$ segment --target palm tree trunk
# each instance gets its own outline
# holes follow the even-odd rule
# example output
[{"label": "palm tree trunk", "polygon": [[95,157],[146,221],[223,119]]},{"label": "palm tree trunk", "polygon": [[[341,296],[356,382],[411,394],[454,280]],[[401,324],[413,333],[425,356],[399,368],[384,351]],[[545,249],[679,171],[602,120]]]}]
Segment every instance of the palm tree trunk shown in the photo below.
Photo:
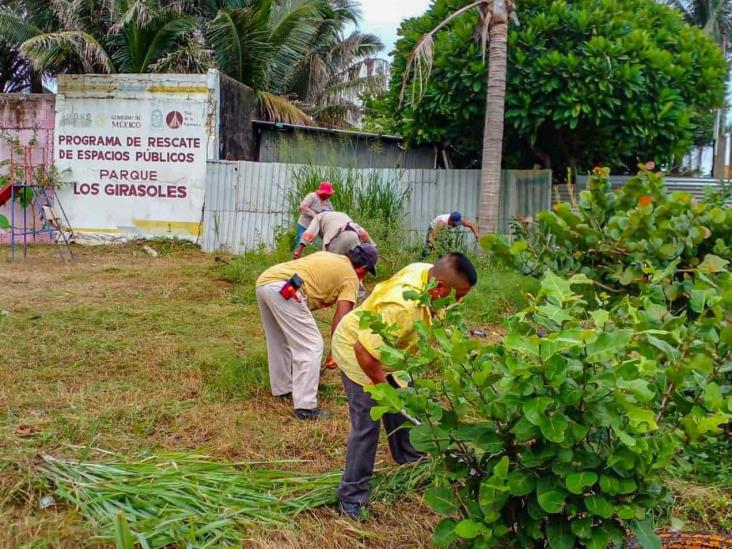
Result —
[{"label": "palm tree trunk", "polygon": [[[486,112],[484,129],[478,217],[479,230],[481,234],[497,233],[498,226],[504,118],[507,59],[507,44],[508,24],[505,6],[501,0],[497,0],[494,4],[493,18],[491,24],[489,42],[489,63],[487,81]],[[495,8],[499,3],[503,5],[503,10]]]}]

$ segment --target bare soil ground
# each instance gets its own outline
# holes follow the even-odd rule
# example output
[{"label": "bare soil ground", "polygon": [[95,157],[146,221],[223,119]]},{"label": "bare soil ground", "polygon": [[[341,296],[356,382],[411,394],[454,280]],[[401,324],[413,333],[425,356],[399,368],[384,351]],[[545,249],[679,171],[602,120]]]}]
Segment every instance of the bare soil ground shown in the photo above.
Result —
[{"label": "bare soil ground", "polygon": [[[345,400],[337,373],[328,370],[322,375],[321,404],[334,413],[332,420],[307,424],[290,417],[290,405],[269,395],[263,334],[256,303],[220,278],[215,259],[188,246],[168,246],[157,259],[146,255],[139,245],[74,249],[78,260],[63,264],[50,247],[33,247],[29,259],[6,263],[4,247],[0,252],[0,547],[98,547],[84,518],[67,505],[39,511],[39,499],[52,491],[37,474],[39,455],[78,457],[80,445],[112,450],[131,458],[143,452],[195,450],[221,460],[302,460],[298,467],[315,472],[342,469],[348,424]],[[326,508],[298,519],[296,528],[277,531],[255,529],[243,544],[249,547],[337,548],[366,547],[420,547],[428,545],[436,518],[417,495],[407,495],[392,507],[376,506],[372,520],[356,525]],[[382,443],[376,466],[388,466],[392,463]]]}]

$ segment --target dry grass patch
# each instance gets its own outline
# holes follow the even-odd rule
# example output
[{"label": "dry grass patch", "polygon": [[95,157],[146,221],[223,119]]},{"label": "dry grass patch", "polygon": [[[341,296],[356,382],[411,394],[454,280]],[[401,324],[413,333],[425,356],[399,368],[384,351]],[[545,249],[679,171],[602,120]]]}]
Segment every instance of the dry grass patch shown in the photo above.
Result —
[{"label": "dry grass patch", "polygon": [[[270,397],[263,334],[255,301],[241,298],[241,290],[220,279],[214,258],[187,246],[154,244],[162,256],[151,259],[135,245],[75,249],[78,260],[62,264],[51,247],[32,248],[29,260],[3,264],[0,270],[0,308],[10,314],[0,317],[0,468],[0,524],[5,525],[0,547],[95,547],[88,525],[67,505],[39,511],[38,500],[52,491],[38,474],[39,454],[78,459],[86,446],[110,449],[131,458],[147,452],[196,450],[222,460],[305,460],[296,467],[312,472],[333,471],[342,468],[348,427],[347,412],[338,374],[328,371],[323,374],[322,401],[335,416],[326,422],[305,424],[290,417],[290,404]],[[296,529],[257,532],[251,544],[264,547],[420,547],[429,537],[433,517],[422,505],[419,496],[378,510],[373,521],[356,527],[327,509],[299,518]],[[380,466],[392,464],[384,443],[377,458]],[[332,312],[318,315],[325,323]]]}]

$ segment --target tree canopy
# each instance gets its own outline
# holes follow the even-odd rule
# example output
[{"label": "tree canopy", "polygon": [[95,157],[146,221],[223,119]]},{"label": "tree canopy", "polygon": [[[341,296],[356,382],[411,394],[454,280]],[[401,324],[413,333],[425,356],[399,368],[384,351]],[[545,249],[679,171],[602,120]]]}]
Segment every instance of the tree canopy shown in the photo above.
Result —
[{"label": "tree canopy", "polygon": [[[708,119],[710,110],[723,102],[728,68],[718,46],[699,29],[687,24],[678,11],[650,0],[518,0],[517,9],[521,25],[510,29],[504,164],[510,167],[532,167],[536,162],[556,170],[569,166],[585,171],[599,162],[622,171],[633,170],[639,161],[652,160],[668,169],[687,151]],[[448,147],[457,166],[477,166],[480,156],[487,66],[474,36],[476,14],[467,13],[435,36],[433,69],[429,79],[413,80],[400,104],[401,86],[407,60],[419,38],[458,7],[465,4],[463,0],[437,0],[424,15],[403,22],[392,71],[391,88],[387,96],[370,102],[372,125],[380,123],[384,130],[401,133],[412,143],[437,143]]]}]

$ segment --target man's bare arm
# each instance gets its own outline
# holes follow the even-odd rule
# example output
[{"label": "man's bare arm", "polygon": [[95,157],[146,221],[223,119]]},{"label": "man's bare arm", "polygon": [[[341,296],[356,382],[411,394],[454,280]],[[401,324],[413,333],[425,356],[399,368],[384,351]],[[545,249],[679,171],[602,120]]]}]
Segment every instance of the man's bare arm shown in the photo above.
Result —
[{"label": "man's bare arm", "polygon": [[383,370],[381,363],[366,350],[361,343],[357,341],[354,348],[357,360],[361,368],[364,372],[374,384],[387,383],[386,377]]},{"label": "man's bare arm", "polygon": [[464,226],[471,230],[474,235],[476,239],[480,239],[479,234],[476,224],[471,221],[467,220],[463,220],[462,223]]},{"label": "man's bare arm", "polygon": [[341,300],[336,302],[336,307],[332,323],[331,335],[334,333],[338,325],[344,316],[345,316],[354,308],[354,303],[345,300]]}]

